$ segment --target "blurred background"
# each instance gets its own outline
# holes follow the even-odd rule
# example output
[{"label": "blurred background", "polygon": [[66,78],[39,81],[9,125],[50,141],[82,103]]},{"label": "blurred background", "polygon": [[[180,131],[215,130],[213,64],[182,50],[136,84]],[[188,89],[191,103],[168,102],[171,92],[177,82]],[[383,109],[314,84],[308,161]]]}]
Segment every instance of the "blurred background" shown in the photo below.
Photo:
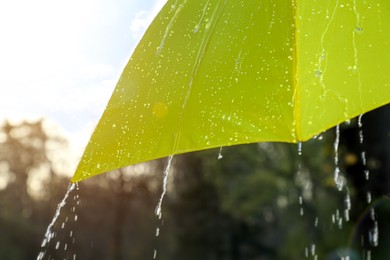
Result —
[{"label": "blurred background", "polygon": [[332,129],[303,144],[301,156],[297,145],[278,143],[262,143],[229,147],[175,156],[170,171],[167,193],[163,201],[162,220],[153,214],[162,192],[162,176],[167,163],[167,158],[121,169],[83,181],[70,194],[57,220],[53,225],[54,237],[47,246],[41,249],[41,243],[47,228],[67,190],[70,179],[92,131],[100,117],[123,68],[144,31],[165,1],[125,1],[93,0],[60,2],[49,0],[16,0],[0,2],[0,89],[0,259],[34,259],[42,249],[46,253],[44,259],[152,259],[156,250],[158,259],[346,259],[386,259],[390,256],[390,223],[390,107],[386,106],[363,115],[361,127],[357,119],[341,125],[337,157],[343,189],[339,190],[334,182],[336,129]]},{"label": "blurred background", "polygon": [[[387,259],[390,255],[389,219],[390,215],[389,191],[390,187],[390,105],[363,115],[361,128],[356,119],[340,126],[340,140],[338,152],[340,174],[345,185],[341,191],[337,188],[334,180],[335,162],[335,128],[303,144],[301,156],[296,145],[279,143],[262,143],[229,147],[175,156],[170,171],[167,194],[164,198],[161,221],[155,216],[154,211],[162,192],[162,174],[167,163],[167,158],[125,168],[85,180],[70,194],[66,204],[53,227],[54,237],[45,249],[45,259],[97,259],[152,259],[156,249],[158,259],[305,259],[348,259]],[[69,183],[66,151],[69,144],[65,138],[50,131],[45,120],[13,122],[4,122],[0,127],[0,259],[32,259],[38,255],[46,228],[51,221],[57,206],[64,196]],[[159,226],[159,236],[155,235]]]}]

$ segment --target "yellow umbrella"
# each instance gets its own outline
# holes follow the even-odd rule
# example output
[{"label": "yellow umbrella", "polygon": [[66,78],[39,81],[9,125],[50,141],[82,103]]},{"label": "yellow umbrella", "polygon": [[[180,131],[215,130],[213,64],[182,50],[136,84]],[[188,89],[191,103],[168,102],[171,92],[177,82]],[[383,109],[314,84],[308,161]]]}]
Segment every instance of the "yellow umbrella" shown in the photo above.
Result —
[{"label": "yellow umbrella", "polygon": [[170,155],[210,148],[244,143],[268,141],[293,142],[304,141],[339,123],[390,102],[390,1],[386,0],[302,0],[280,1],[216,0],[173,0],[168,2],[149,27],[124,70],[104,113],[93,134],[72,180],[74,182],[120,167]]}]

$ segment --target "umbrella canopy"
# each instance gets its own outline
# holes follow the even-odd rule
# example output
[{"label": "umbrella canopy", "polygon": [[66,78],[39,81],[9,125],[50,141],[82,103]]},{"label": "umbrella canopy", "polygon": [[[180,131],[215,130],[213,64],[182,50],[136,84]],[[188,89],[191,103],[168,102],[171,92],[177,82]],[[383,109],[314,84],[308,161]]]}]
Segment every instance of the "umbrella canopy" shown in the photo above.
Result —
[{"label": "umbrella canopy", "polygon": [[269,141],[288,142],[305,141],[331,127],[365,112],[390,102],[390,0],[359,1],[355,0],[328,0],[322,1],[304,0],[282,1],[214,0],[172,0],[167,3],[149,27],[124,70],[108,104],[86,148],[72,181],[77,181],[120,167],[170,155],[210,148],[244,143]]}]

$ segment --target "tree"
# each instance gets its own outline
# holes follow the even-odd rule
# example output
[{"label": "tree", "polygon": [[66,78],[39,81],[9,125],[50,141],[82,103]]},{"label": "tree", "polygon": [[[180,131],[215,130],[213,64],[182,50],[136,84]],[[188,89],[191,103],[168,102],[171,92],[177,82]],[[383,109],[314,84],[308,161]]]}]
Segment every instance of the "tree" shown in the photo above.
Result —
[{"label": "tree", "polygon": [[[48,219],[40,219],[41,211],[48,209],[36,202],[36,193],[33,192],[32,186],[35,182],[34,175],[39,174],[48,174],[44,184],[50,183],[56,173],[53,165],[51,145],[55,143],[61,146],[65,146],[65,140],[57,135],[49,133],[45,127],[45,123],[42,119],[33,122],[25,121],[18,123],[11,123],[7,121],[0,127],[0,164],[2,165],[1,180],[4,184],[3,188],[0,192],[0,224],[2,232],[0,240],[4,241],[0,250],[0,259],[30,259],[35,253],[39,245],[42,234],[40,230],[40,225],[46,225]],[[49,189],[39,191],[46,196],[52,195]],[[34,225],[37,221],[39,225]]]}]

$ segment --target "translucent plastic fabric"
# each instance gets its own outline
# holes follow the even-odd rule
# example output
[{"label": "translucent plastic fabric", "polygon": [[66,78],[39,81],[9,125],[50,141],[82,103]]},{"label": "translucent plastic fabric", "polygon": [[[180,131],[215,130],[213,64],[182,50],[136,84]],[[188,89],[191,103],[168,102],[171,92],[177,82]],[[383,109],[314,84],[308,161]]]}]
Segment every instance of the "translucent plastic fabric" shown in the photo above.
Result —
[{"label": "translucent plastic fabric", "polygon": [[173,0],[168,2],[149,27],[124,70],[104,113],[86,149],[72,181],[78,181],[117,168],[170,155],[211,148],[253,142],[293,142],[304,141],[339,123],[390,102],[390,0],[355,1],[329,0],[262,1],[234,0]]}]

